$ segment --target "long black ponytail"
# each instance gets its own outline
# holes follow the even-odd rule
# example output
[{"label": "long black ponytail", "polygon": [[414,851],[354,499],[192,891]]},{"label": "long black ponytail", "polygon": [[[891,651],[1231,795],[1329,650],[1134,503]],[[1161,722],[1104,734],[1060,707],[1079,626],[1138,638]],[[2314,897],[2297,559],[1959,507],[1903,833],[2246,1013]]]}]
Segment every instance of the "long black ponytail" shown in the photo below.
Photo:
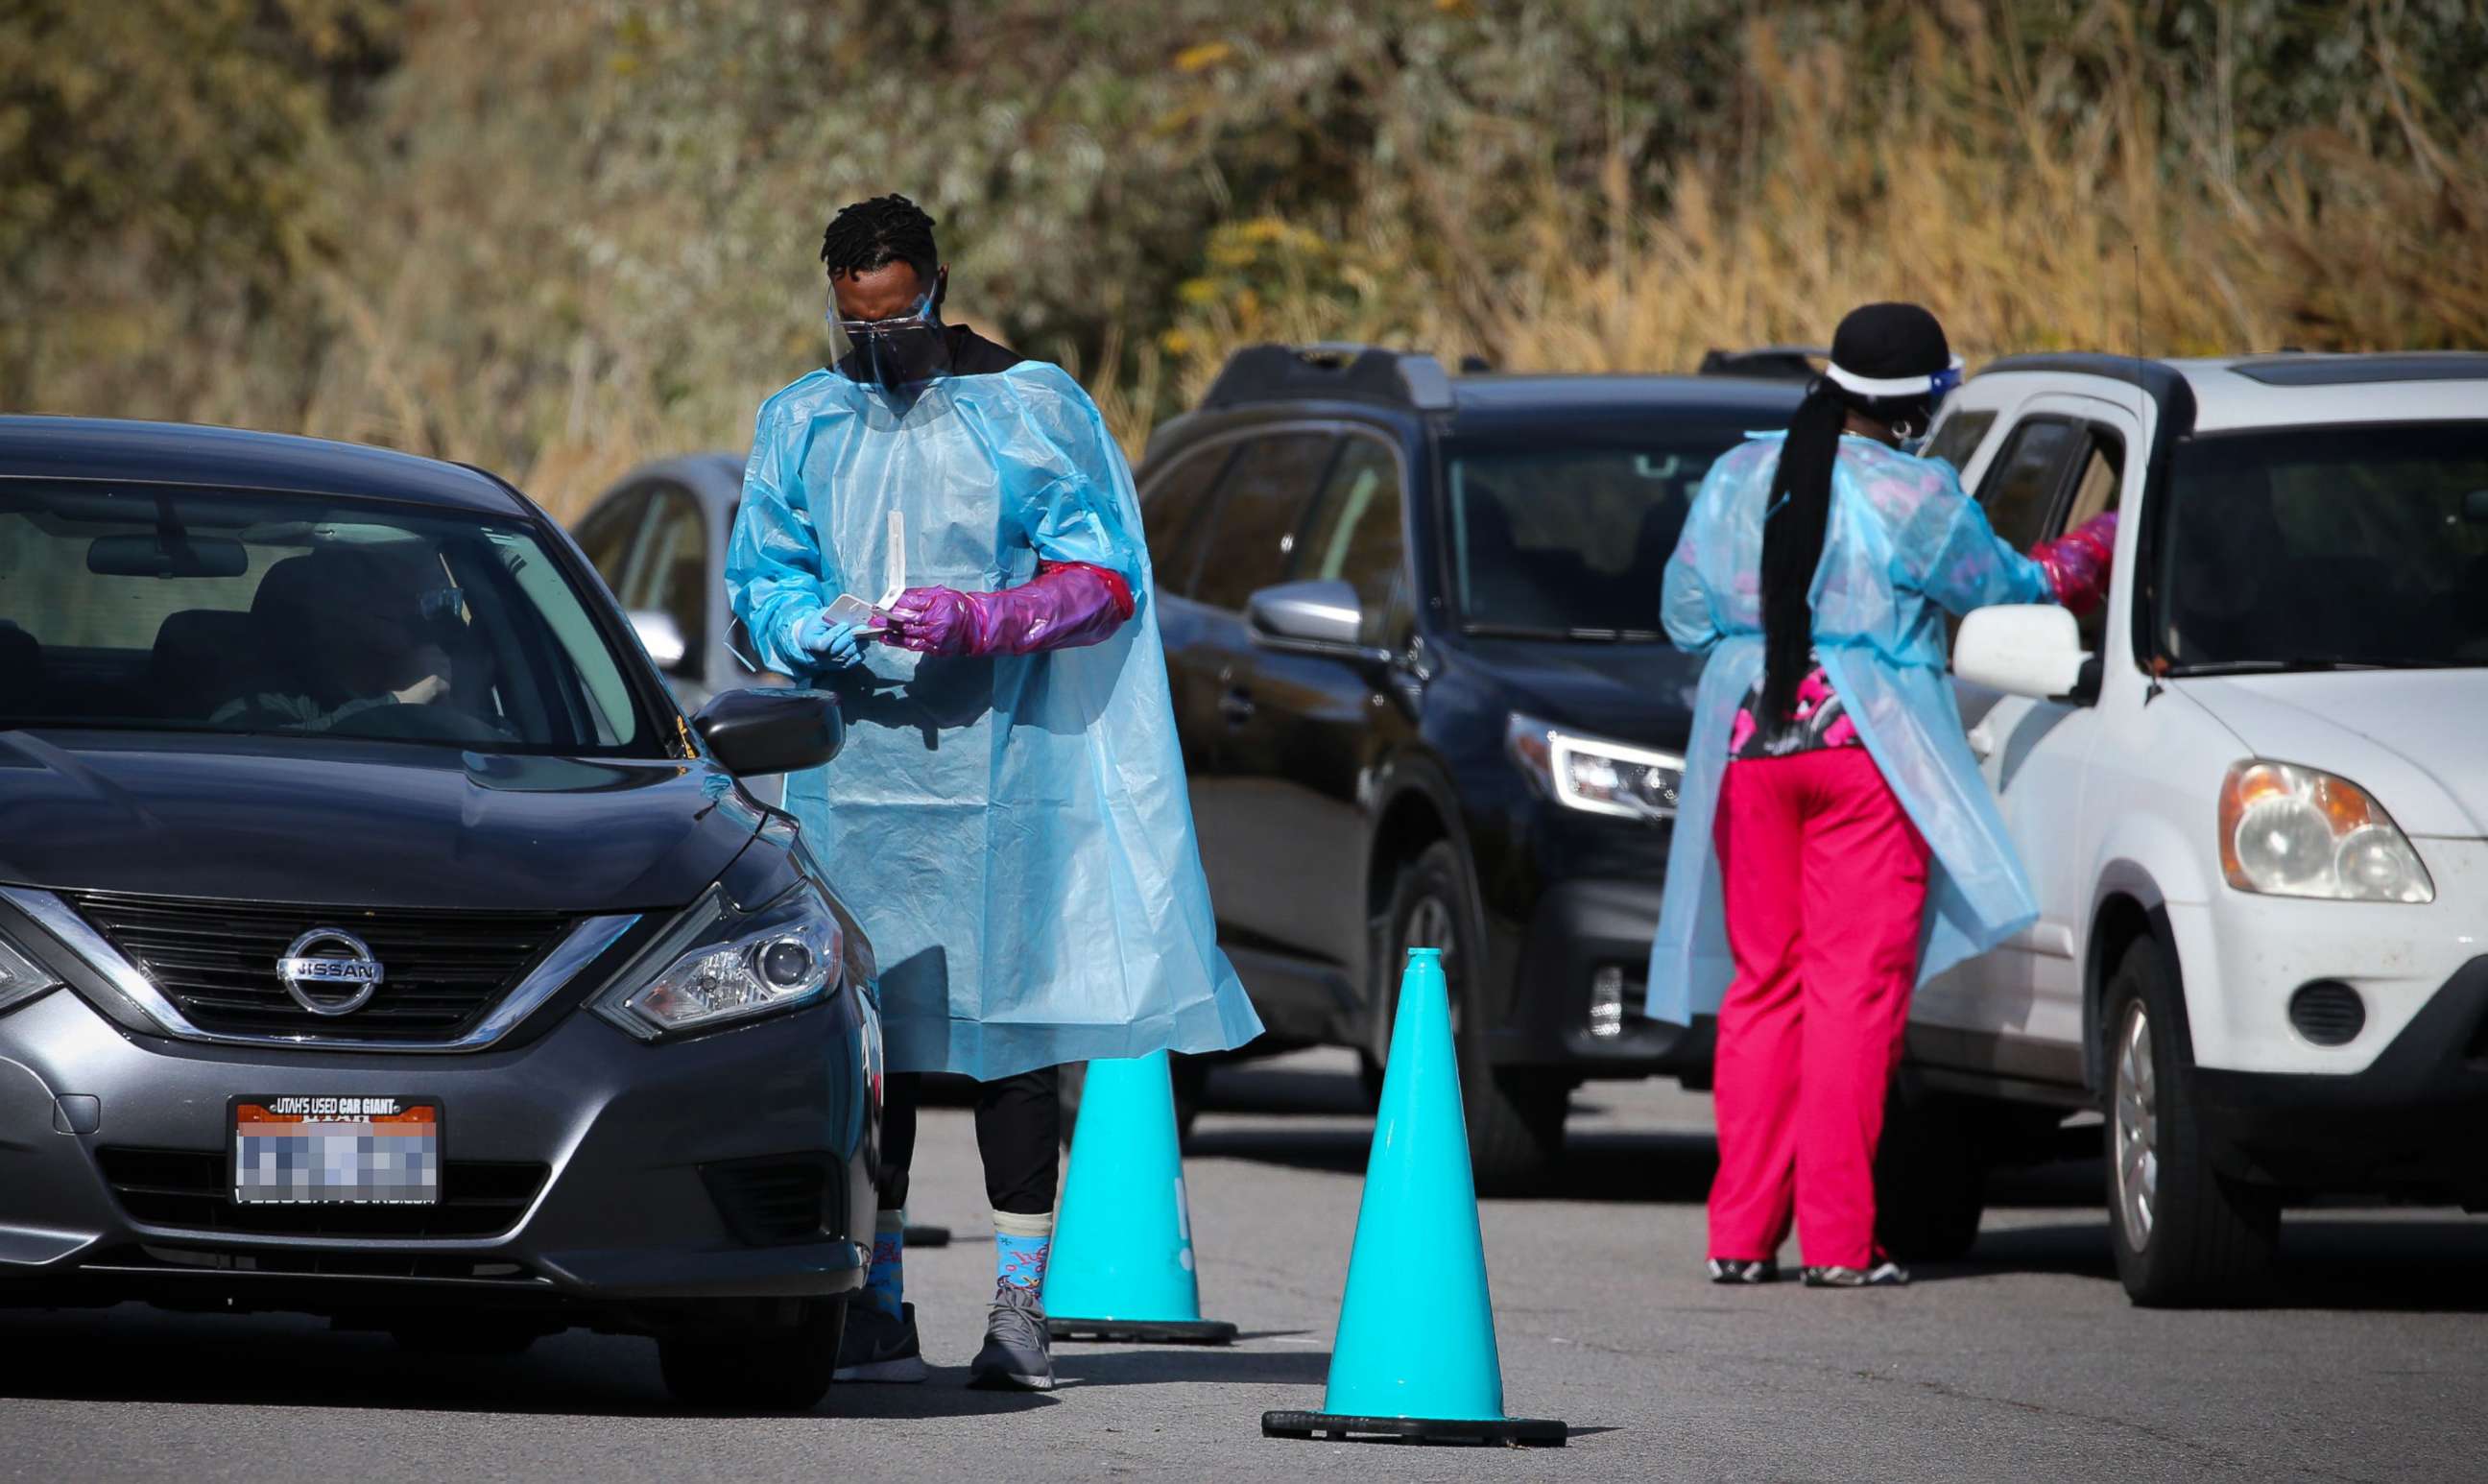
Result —
[{"label": "long black ponytail", "polygon": [[1914,303],[1881,302],[1859,306],[1844,317],[1832,340],[1829,370],[1810,385],[1785,437],[1771,482],[1762,551],[1761,594],[1766,643],[1763,726],[1776,730],[1795,711],[1797,689],[1811,669],[1813,642],[1810,591],[1824,550],[1840,440],[1852,409],[1905,440],[1925,434],[1943,387],[1958,380],[1958,366],[1936,317]]},{"label": "long black ponytail", "polygon": [[1812,667],[1812,616],[1808,593],[1824,549],[1835,462],[1850,405],[1830,383],[1818,377],[1795,413],[1781,446],[1765,521],[1761,566],[1761,600],[1766,642],[1764,702],[1765,727],[1773,728],[1794,712],[1797,688]]}]

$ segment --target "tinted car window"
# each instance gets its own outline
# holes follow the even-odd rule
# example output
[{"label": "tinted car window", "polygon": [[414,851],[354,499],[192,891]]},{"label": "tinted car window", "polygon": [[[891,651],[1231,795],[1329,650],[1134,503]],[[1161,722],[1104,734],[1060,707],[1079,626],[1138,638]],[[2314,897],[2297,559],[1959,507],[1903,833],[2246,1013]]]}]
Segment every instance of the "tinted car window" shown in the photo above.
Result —
[{"label": "tinted car window", "polygon": [[2200,668],[2298,669],[2335,665],[2391,668],[2488,666],[2488,422],[2342,428],[2198,437],[2178,445],[2160,527],[2163,643],[2180,672]]},{"label": "tinted car window", "polygon": [[708,579],[708,532],[699,503],[686,491],[668,489],[658,496],[653,518],[648,524],[641,541],[645,553],[636,565],[638,590],[625,598],[626,607],[633,609],[654,608],[671,614],[690,642],[698,645],[706,632]]},{"label": "tinted car window", "polygon": [[116,728],[254,733],[313,733],[431,743],[490,751],[590,754],[662,745],[584,601],[529,524],[306,496],[150,487],[143,498],[94,485],[0,483],[0,616],[23,666],[46,684],[0,687],[0,726]]},{"label": "tinted car window", "polygon": [[1982,480],[1978,497],[1995,532],[2016,549],[2024,551],[2047,535],[2045,528],[2065,462],[2081,439],[2081,431],[2069,420],[2034,417],[2020,424]]},{"label": "tinted car window", "polygon": [[1929,457],[1943,459],[1952,465],[1957,472],[1965,469],[1996,419],[1996,414],[1989,411],[1959,412],[1944,421],[1930,441],[1926,452]]},{"label": "tinted car window", "polygon": [[1401,566],[1401,484],[1398,459],[1388,446],[1369,438],[1349,438],[1328,475],[1308,522],[1306,536],[1298,543],[1290,575],[1299,580],[1344,581],[1356,590],[1365,614],[1367,642],[1380,631]]},{"label": "tinted car window", "polygon": [[1567,636],[1576,629],[1656,636],[1664,566],[1673,552],[1693,495],[1717,456],[1743,440],[1736,426],[1679,423],[1635,442],[1603,446],[1546,435],[1509,442],[1452,444],[1448,487],[1451,509],[1453,584],[1462,616],[1471,625]]},{"label": "tinted car window", "polygon": [[609,587],[619,595],[632,536],[636,533],[648,499],[643,489],[634,489],[614,498],[588,514],[574,533],[584,554]]},{"label": "tinted car window", "polygon": [[1142,512],[1154,580],[1162,589],[1188,596],[1207,528],[1205,514],[1213,492],[1235,448],[1224,443],[1179,454],[1162,473],[1153,471],[1142,499]]},{"label": "tinted car window", "polygon": [[1275,434],[1246,441],[1222,483],[1193,597],[1202,603],[1239,613],[1253,592],[1283,581],[1302,516],[1338,441],[1330,434]]}]

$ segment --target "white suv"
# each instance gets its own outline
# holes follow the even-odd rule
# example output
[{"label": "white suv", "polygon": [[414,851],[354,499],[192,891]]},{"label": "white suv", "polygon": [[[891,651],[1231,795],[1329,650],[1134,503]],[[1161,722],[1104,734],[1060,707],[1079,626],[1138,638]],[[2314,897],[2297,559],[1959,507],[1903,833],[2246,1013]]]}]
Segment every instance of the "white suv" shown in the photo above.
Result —
[{"label": "white suv", "polygon": [[2488,1208],[2488,355],[2416,354],[2151,361],[2085,354],[1998,360],[1953,397],[1933,437],[2007,539],[2022,547],[2121,506],[2110,599],[2079,623],[2061,609],[2005,608],[1972,614],[1954,646],[1964,721],[2037,889],[2040,920],[2006,945],[1928,984],[1917,994],[1882,1166],[1887,1244],[1925,1257],[1961,1252],[1975,1236],[1986,1166],[2060,1147],[2065,1117],[2094,1107],[2106,1122],[2112,1241],[2126,1290],[2139,1303],[2186,1302],[2241,1291],[2271,1262],[2282,1201],[2297,1194],[2372,1192]]}]

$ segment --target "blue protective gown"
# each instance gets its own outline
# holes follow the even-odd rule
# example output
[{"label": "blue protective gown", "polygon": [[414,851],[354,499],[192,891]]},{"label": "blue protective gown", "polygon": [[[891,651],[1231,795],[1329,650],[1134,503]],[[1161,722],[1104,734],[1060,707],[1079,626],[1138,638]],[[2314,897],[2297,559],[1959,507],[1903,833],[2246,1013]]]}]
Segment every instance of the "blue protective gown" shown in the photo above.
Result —
[{"label": "blue protective gown", "polygon": [[[1871,440],[1844,435],[1836,463],[1824,552],[1811,589],[1814,641],[1825,673],[1878,766],[1933,852],[1920,960],[1921,981],[1999,943],[2036,919],[2036,899],[1992,794],[1968,748],[1948,677],[1944,614],[1992,604],[2053,601],[2044,569],[1998,538],[1947,462],[1912,457]],[[1706,654],[1649,979],[1648,1014],[1679,1025],[1718,1009],[1732,976],[1712,823],[1735,713],[1762,671],[1765,648],[1759,586],[1764,525],[1782,435],[1767,433],[1722,455],[1704,479],[1664,576],[1662,619],[1672,641],[1690,653]]]},{"label": "blue protective gown", "polygon": [[[1068,1061],[1235,1048],[1261,1027],[1220,948],[1188,805],[1137,500],[1126,464],[1085,390],[1056,365],[1004,357],[1004,369],[947,376],[896,396],[825,369],[796,381],[762,407],[726,568],[731,600],[769,667],[837,691],[849,730],[844,752],[829,766],[790,778],[787,807],[803,820],[806,842],[857,913],[876,948],[890,1070],[950,1072],[989,1080]],[[1096,646],[1023,656],[935,658],[867,641],[861,665],[818,672],[792,641],[802,623],[843,592],[878,601],[891,509],[903,512],[907,585],[988,591],[1028,581],[1042,559],[1089,563],[1121,574],[1139,607],[1135,616]]]}]

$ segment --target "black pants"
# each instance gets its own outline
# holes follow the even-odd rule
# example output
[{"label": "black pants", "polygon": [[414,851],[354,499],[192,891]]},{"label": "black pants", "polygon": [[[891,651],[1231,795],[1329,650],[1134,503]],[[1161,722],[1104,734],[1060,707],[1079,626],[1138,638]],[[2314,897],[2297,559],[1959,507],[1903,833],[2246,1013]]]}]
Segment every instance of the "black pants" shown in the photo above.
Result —
[{"label": "black pants", "polygon": [[[991,1208],[1015,1214],[1043,1214],[1054,1211],[1060,1163],[1060,1111],[1058,1069],[1049,1068],[976,1085],[975,1128]],[[886,1077],[882,1131],[881,1208],[893,1211],[905,1206],[917,1135],[921,1074],[893,1072]]]}]

